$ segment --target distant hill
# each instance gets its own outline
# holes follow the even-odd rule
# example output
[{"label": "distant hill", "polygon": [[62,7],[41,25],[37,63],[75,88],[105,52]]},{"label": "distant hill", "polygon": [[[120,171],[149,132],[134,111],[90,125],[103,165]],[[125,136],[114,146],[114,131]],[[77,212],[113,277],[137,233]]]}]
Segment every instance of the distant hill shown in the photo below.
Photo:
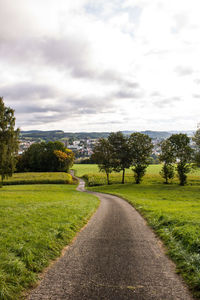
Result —
[{"label": "distant hill", "polygon": [[[147,134],[149,137],[154,138],[168,138],[171,134],[170,132],[162,131],[153,131],[147,130],[145,131],[140,131],[140,133]],[[134,132],[137,132],[135,131],[123,131],[124,134],[129,135]]]},{"label": "distant hill", "polygon": [[83,139],[96,139],[102,137],[107,137],[109,134],[109,132],[79,132],[77,133],[65,132],[61,130],[44,131],[36,130],[32,130],[30,131],[21,131],[20,135],[21,135],[22,138],[27,138],[40,141],[52,141],[69,138],[78,139],[78,140]]},{"label": "distant hill", "polygon": [[[102,137],[105,138],[111,133],[109,132],[78,132],[74,133],[70,132],[65,132],[61,130],[44,131],[36,130],[32,130],[30,131],[21,131],[20,135],[21,135],[22,138],[35,140],[38,141],[51,141],[69,139],[79,140],[84,139],[97,139]],[[163,139],[168,138],[171,134],[176,133],[185,133],[189,135],[189,136],[193,135],[194,131],[156,131],[147,130],[145,131],[141,131],[141,133],[149,135],[151,138],[156,139]],[[135,131],[122,131],[125,135],[129,135],[134,132],[137,132]]]}]

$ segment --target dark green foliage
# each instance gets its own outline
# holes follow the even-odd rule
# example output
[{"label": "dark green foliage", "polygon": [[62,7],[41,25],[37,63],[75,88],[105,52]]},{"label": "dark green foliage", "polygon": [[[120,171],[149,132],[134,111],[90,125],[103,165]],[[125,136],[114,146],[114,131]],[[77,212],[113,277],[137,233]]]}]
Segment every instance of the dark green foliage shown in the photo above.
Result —
[{"label": "dark green foliage", "polygon": [[200,167],[200,129],[198,129],[195,134],[193,138],[193,140],[195,144],[195,150],[194,157],[194,161],[197,167]]},{"label": "dark green foliage", "polygon": [[[46,142],[32,144],[18,159],[17,168],[17,172],[51,172],[64,171],[68,172],[69,168],[73,165],[74,157],[72,151],[65,148],[64,144],[58,141],[54,141],[56,142],[52,142],[44,143]],[[62,159],[61,155],[58,154],[63,154],[63,160]],[[65,155],[66,159],[64,159]]]},{"label": "dark green foliage", "polygon": [[165,183],[168,184],[170,179],[173,179],[175,174],[174,169],[174,165],[165,163],[164,164],[160,172],[160,175],[165,179]]},{"label": "dark green foliage", "polygon": [[137,164],[136,164],[133,170],[134,172],[134,177],[137,185],[138,184],[142,181],[142,179],[146,172],[147,165]]},{"label": "dark green foliage", "polygon": [[189,137],[185,134],[174,134],[168,139],[171,144],[172,153],[177,162],[177,169],[180,185],[185,185],[187,181],[187,175],[185,174],[189,173],[191,168],[190,163],[192,162],[193,152],[193,151],[190,146],[190,141]]},{"label": "dark green foliage", "polygon": [[131,160],[131,164],[133,167],[134,175],[136,183],[138,184],[141,182],[142,178],[145,174],[147,166],[150,164],[150,157],[153,147],[153,145],[151,141],[151,138],[147,135],[139,133],[132,133],[129,139],[130,156]]},{"label": "dark green foliage", "polygon": [[107,184],[109,184],[109,174],[112,172],[113,168],[113,154],[112,147],[107,139],[101,138],[97,141],[99,142],[95,145],[92,157],[93,161],[95,161],[98,165],[100,171],[104,171],[106,173],[107,179]]},{"label": "dark green foliage", "polygon": [[117,132],[115,133],[111,133],[108,138],[108,140],[112,147],[113,166],[113,170],[116,172],[118,172],[122,171],[122,184],[124,184],[125,173],[125,169],[130,167],[131,163],[130,149],[129,148],[128,142],[128,138],[124,136],[121,132]]},{"label": "dark green foliage", "polygon": [[161,143],[161,153],[159,157],[160,161],[164,163],[161,171],[160,174],[165,180],[165,182],[167,185],[169,180],[174,178],[174,165],[173,165],[176,161],[175,155],[174,154],[172,150],[172,144],[168,138]]},{"label": "dark green foliage", "polygon": [[8,177],[12,175],[15,169],[16,161],[16,157],[18,149],[18,143],[19,129],[15,130],[15,123],[14,110],[10,108],[5,106],[2,97],[0,97],[0,171],[1,179],[0,188],[3,184],[3,180]]}]

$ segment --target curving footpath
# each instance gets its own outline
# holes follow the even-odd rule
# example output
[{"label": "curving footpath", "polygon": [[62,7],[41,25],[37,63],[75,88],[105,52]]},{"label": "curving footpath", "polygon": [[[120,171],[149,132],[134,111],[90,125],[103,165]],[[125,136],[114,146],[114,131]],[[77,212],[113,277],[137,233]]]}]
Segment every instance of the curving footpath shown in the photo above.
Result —
[{"label": "curving footpath", "polygon": [[[97,196],[101,201],[100,207],[90,220],[85,228],[80,232],[75,240],[68,248],[64,255],[48,270],[40,284],[35,290],[33,290],[28,298],[30,300],[40,300],[51,299],[60,300],[64,299],[77,300],[86,300],[104,299],[115,300],[136,299],[153,300],[157,299],[170,300],[176,299],[187,300],[193,299],[185,285],[178,275],[175,272],[175,266],[165,255],[160,241],[146,224],[144,220],[136,210],[125,201],[118,197],[106,194],[96,193],[92,193]],[[78,189],[79,191],[86,192],[84,188],[85,184],[80,178]]]}]

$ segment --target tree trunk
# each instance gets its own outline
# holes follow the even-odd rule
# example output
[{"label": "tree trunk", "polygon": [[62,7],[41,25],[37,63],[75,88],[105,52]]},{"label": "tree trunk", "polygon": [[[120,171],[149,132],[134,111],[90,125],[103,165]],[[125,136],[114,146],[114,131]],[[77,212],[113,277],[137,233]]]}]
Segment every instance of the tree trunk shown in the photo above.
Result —
[{"label": "tree trunk", "polygon": [[122,180],[122,184],[124,184],[125,178],[125,169],[123,169]]},{"label": "tree trunk", "polygon": [[3,176],[1,176],[0,187],[1,189],[3,186]]},{"label": "tree trunk", "polygon": [[110,184],[109,179],[109,173],[106,173],[107,177],[107,184],[109,185]]}]

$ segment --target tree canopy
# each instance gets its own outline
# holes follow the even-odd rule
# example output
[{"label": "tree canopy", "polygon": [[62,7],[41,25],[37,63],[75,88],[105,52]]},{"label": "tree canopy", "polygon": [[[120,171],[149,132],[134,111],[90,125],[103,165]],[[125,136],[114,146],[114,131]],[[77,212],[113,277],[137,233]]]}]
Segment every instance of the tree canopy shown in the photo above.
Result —
[{"label": "tree canopy", "polygon": [[174,163],[176,162],[176,158],[172,148],[172,144],[169,139],[167,139],[161,142],[161,153],[159,157],[160,162],[162,162],[164,163],[161,170],[160,175],[165,179],[165,183],[168,184],[169,180],[174,178]]},{"label": "tree canopy", "polygon": [[125,136],[124,136],[122,132],[118,132],[114,133],[111,133],[108,138],[108,140],[112,148],[112,158],[113,158],[112,162],[113,170],[117,172],[123,171],[122,174],[122,184],[124,184],[125,170],[125,169],[130,167],[131,163],[130,150],[128,143],[128,138]]},{"label": "tree canopy", "polygon": [[14,110],[9,107],[5,107],[2,96],[1,98],[0,96],[0,169],[1,181],[0,186],[4,185],[3,184],[3,180],[7,177],[12,176],[13,172],[14,172],[16,163],[16,157],[18,150],[19,143],[18,142],[19,133],[19,129],[15,129],[15,123]]},{"label": "tree canopy", "polygon": [[150,156],[152,152],[153,146],[151,139],[148,135],[137,132],[130,135],[129,139],[130,155],[132,163],[130,164],[133,166],[134,176],[137,184],[141,183],[142,178],[145,174],[147,166],[150,164]]},{"label": "tree canopy", "polygon": [[171,144],[171,151],[176,161],[177,165],[177,169],[180,185],[185,185],[187,181],[187,175],[185,174],[189,173],[189,172],[191,168],[190,164],[192,161],[193,155],[193,151],[191,147],[190,146],[190,141],[189,137],[185,134],[174,134],[170,136],[168,140]]},{"label": "tree canopy", "polygon": [[62,142],[57,141],[53,142],[44,143],[46,142],[32,144],[23,154],[19,156],[17,166],[17,172],[56,172],[63,171],[68,172],[70,167],[73,165],[74,159],[74,155],[72,151],[66,148]]},{"label": "tree canopy", "polygon": [[100,138],[94,148],[92,158],[98,165],[100,171],[104,171],[106,174],[107,178],[107,182],[108,184],[110,183],[109,178],[109,174],[112,172],[113,168],[113,154],[112,147],[108,140],[104,138]]},{"label": "tree canopy", "polygon": [[200,167],[200,129],[198,129],[195,134],[193,138],[193,140],[195,144],[195,148],[194,161],[196,165],[196,166]]}]

